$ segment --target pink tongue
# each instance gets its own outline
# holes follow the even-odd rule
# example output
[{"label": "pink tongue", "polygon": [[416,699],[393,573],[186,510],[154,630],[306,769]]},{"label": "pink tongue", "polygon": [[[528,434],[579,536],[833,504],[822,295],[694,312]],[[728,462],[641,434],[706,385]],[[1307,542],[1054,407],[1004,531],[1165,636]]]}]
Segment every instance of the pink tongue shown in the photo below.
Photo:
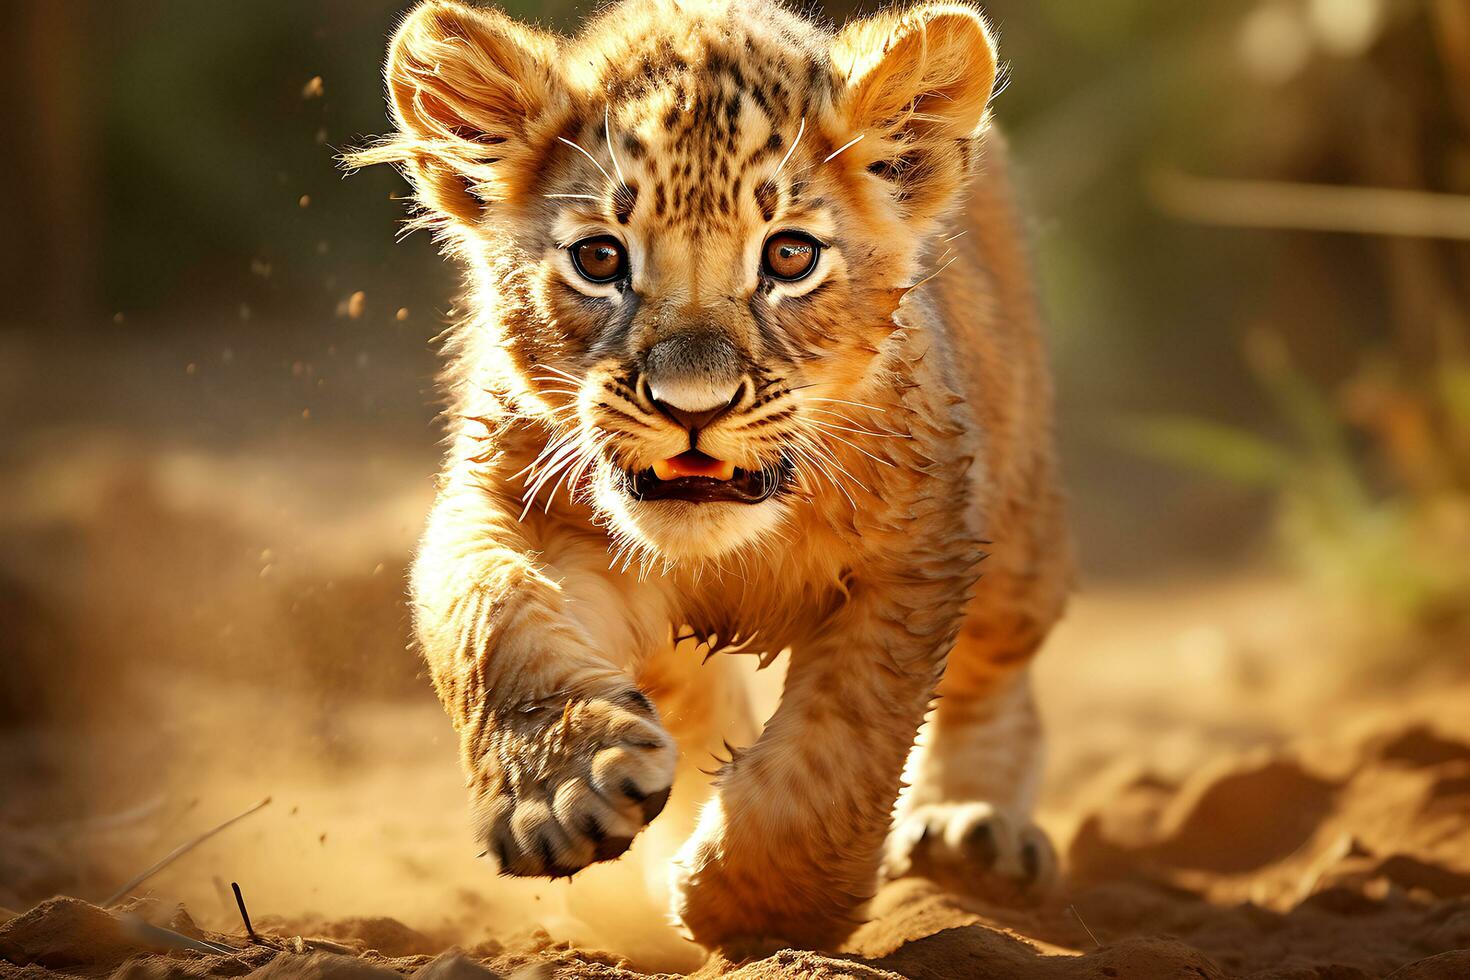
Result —
[{"label": "pink tongue", "polygon": [[690,450],[673,457],[659,461],[654,465],[655,475],[660,479],[668,480],[684,477],[703,477],[724,480],[730,480],[734,474],[734,466],[730,462],[716,459],[694,450]]}]

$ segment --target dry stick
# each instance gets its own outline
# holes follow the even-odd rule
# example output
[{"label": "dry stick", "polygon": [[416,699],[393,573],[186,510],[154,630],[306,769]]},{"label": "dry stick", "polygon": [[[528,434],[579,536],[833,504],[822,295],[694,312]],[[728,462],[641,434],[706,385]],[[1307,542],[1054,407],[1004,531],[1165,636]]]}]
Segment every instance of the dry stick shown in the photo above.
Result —
[{"label": "dry stick", "polygon": [[122,931],[146,943],[173,949],[185,949],[213,955],[234,955],[240,952],[236,948],[206,940],[195,939],[173,930],[148,923],[135,913],[124,913],[120,919]]},{"label": "dry stick", "polygon": [[259,938],[253,928],[243,897],[240,887],[237,882],[231,882],[231,886],[249,939],[253,942],[258,942]]},{"label": "dry stick", "polygon": [[1155,204],[1172,217],[1199,223],[1251,228],[1352,233],[1470,241],[1470,195],[1430,192],[1417,190],[1198,177],[1165,168],[1151,175],[1150,188]]},{"label": "dry stick", "polygon": [[1068,910],[1072,913],[1082,927],[1097,947],[1101,948],[1102,945],[1080,914],[1075,905],[1076,904],[1068,905]]},{"label": "dry stick", "polygon": [[178,847],[152,866],[131,880],[102,903],[102,908],[111,907],[140,885],[178,859],[201,844],[239,821],[263,808],[271,802],[271,797],[267,797],[246,810]]}]

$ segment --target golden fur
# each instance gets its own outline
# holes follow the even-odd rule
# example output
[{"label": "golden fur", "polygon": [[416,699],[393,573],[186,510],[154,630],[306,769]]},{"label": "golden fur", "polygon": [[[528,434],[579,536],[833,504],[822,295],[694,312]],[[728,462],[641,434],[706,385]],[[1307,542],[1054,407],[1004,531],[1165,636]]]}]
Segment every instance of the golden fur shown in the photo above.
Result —
[{"label": "golden fur", "polygon": [[[781,942],[830,947],[852,930],[881,875],[913,872],[1044,889],[1055,868],[1049,844],[1029,823],[1040,741],[1024,667],[1063,607],[1071,569],[1051,448],[1050,387],[1025,251],[1007,186],[1003,145],[987,121],[997,62],[990,33],[976,9],[956,2],[889,10],[831,33],[769,0],[623,0],[570,40],[535,31],[489,9],[425,0],[399,28],[386,69],[397,132],[349,161],[400,165],[415,187],[420,215],[467,270],[469,316],[447,335],[451,449],[411,581],[418,639],[460,740],[480,834],[506,874],[557,876],[621,854],[711,744],[737,742],[672,869],[673,913],[705,947],[744,950]],[[715,679],[669,657],[678,640],[692,636],[711,647],[791,657],[781,706],[756,739],[736,694],[716,710],[686,689]],[[639,499],[628,476],[692,447],[784,485],[758,504]],[[771,281],[758,271],[766,235],[795,227],[825,242],[816,272],[798,283]],[[630,279],[601,287],[578,278],[565,246],[589,235],[612,235],[627,250]],[[647,382],[658,356],[661,390],[694,408],[730,402],[718,421],[691,433],[655,409]],[[680,788],[681,811],[662,818],[694,824],[698,788]],[[937,686],[943,695],[914,746]]]}]

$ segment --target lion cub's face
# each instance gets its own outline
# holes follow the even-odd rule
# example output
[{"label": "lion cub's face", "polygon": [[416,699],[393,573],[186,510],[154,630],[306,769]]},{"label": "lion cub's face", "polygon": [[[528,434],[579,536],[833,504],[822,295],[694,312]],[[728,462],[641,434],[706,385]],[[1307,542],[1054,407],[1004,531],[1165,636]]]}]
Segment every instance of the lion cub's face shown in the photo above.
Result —
[{"label": "lion cub's face", "polygon": [[552,433],[531,485],[584,480],[613,534],[668,558],[717,557],[763,536],[815,493],[847,493],[842,457],[851,406],[884,381],[876,368],[905,288],[915,280],[928,236],[963,182],[994,77],[994,58],[982,20],[967,6],[934,5],[859,22],[833,38],[773,4],[630,0],[593,22],[579,40],[563,41],[522,27],[495,13],[448,2],[426,2],[405,23],[394,42],[387,71],[401,134],[362,158],[402,161],[451,245],[471,263],[477,295],[496,346],[466,344],[465,350],[508,354],[521,404],[547,421]]}]

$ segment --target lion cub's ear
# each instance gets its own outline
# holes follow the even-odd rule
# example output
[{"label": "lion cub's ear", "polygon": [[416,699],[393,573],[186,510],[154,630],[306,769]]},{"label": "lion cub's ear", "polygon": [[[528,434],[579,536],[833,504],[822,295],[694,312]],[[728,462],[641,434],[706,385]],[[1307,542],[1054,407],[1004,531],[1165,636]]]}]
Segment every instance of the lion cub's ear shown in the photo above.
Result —
[{"label": "lion cub's ear", "polygon": [[534,169],[534,156],[547,137],[542,131],[567,99],[556,66],[557,40],[519,24],[499,12],[447,0],[425,0],[408,15],[391,42],[385,74],[399,136],[381,149],[404,164],[425,205],[470,224],[478,218],[484,202],[509,198]]},{"label": "lion cub's ear", "polygon": [[934,217],[947,205],[968,174],[973,157],[973,145],[987,121],[987,105],[995,82],[997,63],[992,35],[978,10],[964,4],[937,3],[884,12],[849,24],[834,40],[832,59],[848,82],[841,106],[852,131],[868,135],[869,171],[893,183],[902,209],[912,217]]}]

